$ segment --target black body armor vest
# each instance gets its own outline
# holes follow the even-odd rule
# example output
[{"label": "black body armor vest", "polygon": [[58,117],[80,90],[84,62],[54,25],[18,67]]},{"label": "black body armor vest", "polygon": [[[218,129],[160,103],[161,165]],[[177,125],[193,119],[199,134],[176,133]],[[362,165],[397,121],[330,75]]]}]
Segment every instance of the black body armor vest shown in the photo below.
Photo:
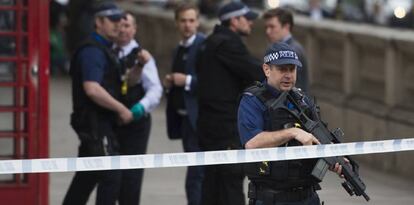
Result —
[{"label": "black body armor vest", "polygon": [[[269,162],[249,163],[245,165],[245,170],[248,177],[254,184],[278,190],[298,187],[313,186],[320,182],[310,174],[315,166],[317,159],[306,159],[304,160],[293,160]],[[279,109],[274,110],[267,106],[265,113],[265,131],[275,131],[293,127],[298,127],[295,118],[285,110]],[[265,102],[276,99],[266,87],[265,85],[258,83],[257,85],[247,88],[245,92],[250,93],[257,97],[266,106],[271,104]],[[287,143],[280,146],[280,147],[289,146],[302,146],[297,140],[292,140]]]},{"label": "black body armor vest", "polygon": [[80,50],[85,47],[89,46],[93,46],[99,48],[105,55],[109,62],[108,68],[105,72],[101,85],[111,96],[117,100],[121,100],[121,73],[123,69],[122,65],[117,57],[113,51],[109,48],[92,39],[89,39],[83,42],[74,55],[75,56],[72,60],[70,70],[70,74],[73,80],[73,84],[74,111],[81,111],[85,109],[94,109],[101,112],[111,112],[97,105],[93,102],[87,97],[81,98],[77,97],[77,95],[87,95],[82,91],[77,89],[83,89],[82,82],[82,76],[80,67],[77,63],[76,60]]},{"label": "black body armor vest", "polygon": [[108,64],[104,72],[103,80],[100,84],[111,96],[117,100],[120,100],[121,94],[121,75],[122,67],[116,55],[112,51],[111,49],[101,44],[93,39],[89,39],[81,44],[75,53],[71,63],[70,72],[72,79],[73,112],[71,116],[71,125],[78,135],[79,138],[82,142],[80,150],[80,156],[97,156],[118,154],[119,146],[115,135],[113,129],[116,124],[116,113],[100,106],[87,97],[83,87],[82,71],[77,58],[81,49],[90,46],[100,49],[104,54]]}]

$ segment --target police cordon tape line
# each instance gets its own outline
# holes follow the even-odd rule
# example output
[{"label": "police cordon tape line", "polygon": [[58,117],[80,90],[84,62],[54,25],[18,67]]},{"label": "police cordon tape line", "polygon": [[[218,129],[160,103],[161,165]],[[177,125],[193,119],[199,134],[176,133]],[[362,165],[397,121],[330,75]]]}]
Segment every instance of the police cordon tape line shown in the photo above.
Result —
[{"label": "police cordon tape line", "polygon": [[91,157],[69,158],[56,158],[34,159],[12,160],[0,160],[0,174],[34,173],[55,172],[90,171],[106,170],[148,168],[177,167],[205,165],[228,164],[267,161],[275,161],[299,159],[312,158],[321,158],[335,156],[355,155],[407,151],[414,150],[414,138],[403,139],[376,141],[318,145],[268,148],[244,150],[230,150],[199,152],[134,155]]}]

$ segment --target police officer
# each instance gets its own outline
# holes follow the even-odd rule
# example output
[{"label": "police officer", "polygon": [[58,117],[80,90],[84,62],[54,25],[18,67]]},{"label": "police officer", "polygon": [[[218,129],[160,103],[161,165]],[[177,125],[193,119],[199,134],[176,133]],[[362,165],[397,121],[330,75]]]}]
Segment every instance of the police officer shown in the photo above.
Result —
[{"label": "police officer", "polygon": [[[137,31],[137,25],[135,17],[130,12],[126,12],[125,17],[121,22],[120,34],[116,41],[115,49],[127,68],[124,75],[123,84],[121,90],[121,98],[124,105],[135,110],[135,121],[119,127],[116,131],[118,139],[120,143],[120,154],[125,155],[146,154],[148,141],[150,133],[151,123],[151,117],[150,112],[156,108],[160,101],[162,94],[162,87],[158,75],[158,70],[156,66],[155,61],[151,56],[149,52],[144,49],[139,50],[140,46],[136,40],[134,39]],[[141,192],[141,187],[143,179],[143,169],[129,169],[122,171],[121,189],[119,199],[119,205],[139,205]],[[137,55],[144,56],[150,60],[141,67],[137,61]],[[138,49],[135,53],[134,49]]]},{"label": "police officer", "polygon": [[[256,80],[262,80],[264,77],[260,66],[261,62],[251,56],[243,42],[241,37],[249,35],[253,21],[259,15],[240,2],[230,2],[222,7],[219,12],[219,17],[222,25],[216,25],[212,34],[205,41],[200,59],[197,66],[198,86],[199,117],[197,123],[197,132],[202,150],[208,151],[213,150],[238,149],[241,147],[237,130],[237,111],[238,99],[244,88]],[[205,167],[205,177],[203,183],[202,200],[202,204],[208,205],[227,204],[245,204],[245,200],[243,192],[243,184],[244,174],[241,165],[217,165]]]},{"label": "police officer", "polygon": [[[80,139],[79,153],[79,157],[110,155],[115,155],[119,154],[119,148],[116,137],[114,133],[114,129],[118,123],[127,123],[133,120],[133,113],[119,101],[121,89],[121,78],[120,74],[121,66],[117,57],[111,50],[112,42],[119,35],[119,22],[124,16],[123,11],[110,1],[97,6],[95,14],[95,32],[91,34],[89,39],[80,46],[74,54],[72,59],[70,72],[72,81],[73,112],[71,116],[71,124]],[[98,184],[97,193],[96,204],[101,205],[115,205],[117,197],[119,193],[121,174],[120,170],[111,170],[107,171],[76,172],[63,202],[64,205],[81,205],[86,203],[92,190]]]},{"label": "police officer", "polygon": [[[266,77],[265,81],[249,88],[244,93],[240,102],[238,113],[238,124],[241,142],[246,149],[283,146],[319,144],[319,141],[311,134],[295,126],[293,126],[295,122],[293,117],[287,112],[279,109],[273,110],[266,106],[265,102],[270,99],[275,99],[284,91],[289,91],[295,86],[296,80],[297,68],[302,66],[295,51],[285,43],[274,43],[267,50],[264,59],[263,70]],[[315,190],[321,189],[318,184],[320,182],[311,176],[311,172],[316,163],[316,159],[310,159],[306,160],[297,160],[273,162],[252,163],[246,165],[246,174],[250,180],[249,189],[250,204],[265,205],[279,204],[290,205],[320,205],[320,200]],[[331,169],[340,174],[342,167],[337,164]],[[312,108],[314,107],[311,101],[305,98],[305,102]],[[317,113],[315,109],[313,113]]]},{"label": "police officer", "polygon": [[296,87],[301,88],[301,90],[305,92],[309,92],[309,82],[307,61],[304,48],[293,36],[291,32],[294,26],[294,20],[292,12],[286,9],[282,8],[275,8],[267,11],[263,14],[263,18],[265,23],[265,31],[267,38],[270,42],[270,43],[283,42],[289,45],[297,54],[302,64],[301,69],[297,71],[297,80]]}]

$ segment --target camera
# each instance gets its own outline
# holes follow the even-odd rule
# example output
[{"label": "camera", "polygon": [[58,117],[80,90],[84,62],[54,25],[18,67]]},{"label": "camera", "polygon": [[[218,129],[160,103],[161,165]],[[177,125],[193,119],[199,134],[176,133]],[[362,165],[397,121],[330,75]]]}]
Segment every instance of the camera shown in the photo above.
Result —
[{"label": "camera", "polygon": [[124,67],[128,69],[131,68],[139,63],[137,59],[137,54],[143,49],[140,47],[136,47],[126,56],[122,58],[121,59],[122,64],[123,62]]}]

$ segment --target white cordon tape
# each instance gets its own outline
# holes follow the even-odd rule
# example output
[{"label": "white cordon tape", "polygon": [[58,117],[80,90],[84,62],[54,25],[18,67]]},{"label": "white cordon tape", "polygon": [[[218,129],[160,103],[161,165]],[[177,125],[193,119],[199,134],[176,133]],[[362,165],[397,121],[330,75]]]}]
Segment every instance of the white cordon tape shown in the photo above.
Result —
[{"label": "white cordon tape", "polygon": [[204,165],[227,164],[267,161],[274,161],[298,159],[327,157],[336,156],[353,155],[394,152],[414,150],[414,138],[404,139],[348,143],[306,146],[284,147],[244,150],[233,150],[181,153],[152,154],[140,155],[106,156],[102,157],[64,158],[57,158],[17,160],[4,160],[0,161],[0,174],[33,173],[85,171],[148,168],[177,167]]}]

